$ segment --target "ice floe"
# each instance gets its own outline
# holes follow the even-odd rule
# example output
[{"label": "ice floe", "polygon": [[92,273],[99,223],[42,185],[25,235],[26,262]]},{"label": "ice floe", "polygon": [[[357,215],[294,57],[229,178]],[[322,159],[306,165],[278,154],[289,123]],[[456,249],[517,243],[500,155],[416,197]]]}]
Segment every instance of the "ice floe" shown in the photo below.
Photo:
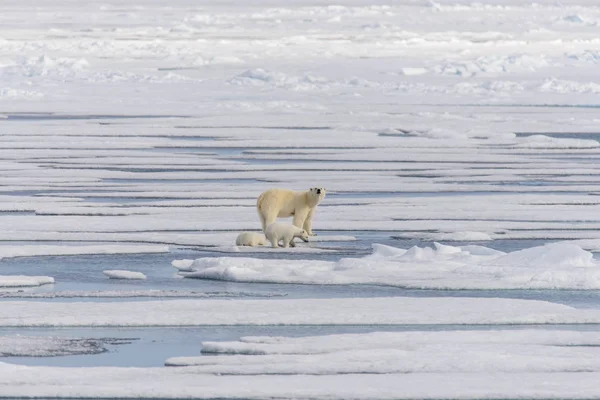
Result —
[{"label": "ice floe", "polygon": [[[171,398],[228,399],[242,398],[255,400],[268,398],[289,399],[303,398],[337,400],[348,399],[390,399],[443,398],[451,393],[453,397],[486,399],[505,398],[534,398],[555,399],[568,398],[585,399],[597,397],[600,393],[597,383],[600,376],[599,372],[525,372],[517,374],[509,372],[404,373],[372,374],[359,373],[328,375],[284,374],[247,375],[205,374],[200,367],[174,368],[126,368],[112,367],[92,368],[28,367],[0,362],[0,395],[7,397],[53,397],[146,398],[167,399]],[[561,361],[558,349],[545,359],[550,365],[563,366],[569,365],[569,360]],[[466,353],[457,361],[464,365],[470,360],[474,365],[477,361]],[[584,361],[571,360],[571,365],[585,365]],[[484,357],[490,354],[483,352]]]},{"label": "ice floe", "polygon": [[23,287],[33,287],[55,283],[54,278],[46,276],[34,276],[16,275],[12,276],[0,275],[0,288]]},{"label": "ice floe", "polygon": [[569,324],[600,323],[600,310],[580,310],[564,305],[541,301],[491,298],[431,298],[383,297],[379,298],[282,299],[185,299],[107,302],[64,302],[58,303],[32,300],[24,301],[4,300],[0,309],[0,327],[70,327],[99,326],[114,327],[234,325],[379,325],[430,324],[434,325],[463,324],[492,325],[519,324]]},{"label": "ice floe", "polygon": [[457,247],[434,243],[434,247],[413,247],[409,249],[399,249],[382,245],[374,245],[373,254],[359,258],[343,258],[338,261],[262,259],[257,258],[205,257],[190,261],[174,261],[174,265],[185,265],[185,271],[181,270],[180,275],[190,278],[225,280],[247,282],[295,283],[314,284],[373,284],[414,288],[449,289],[600,289],[600,266],[591,253],[572,243],[557,243],[506,253],[479,246]]},{"label": "ice floe", "polygon": [[140,272],[124,270],[104,270],[103,273],[111,279],[135,280],[143,280],[148,279],[146,275]]},{"label": "ice floe", "polygon": [[600,372],[599,337],[596,332],[529,330],[472,331],[413,332],[378,332],[362,334],[347,334],[296,338],[280,337],[243,337],[237,342],[202,342],[202,353],[209,355],[222,355],[218,357],[197,356],[193,357],[175,357],[165,360],[166,366],[198,366],[197,372],[233,375],[288,374],[330,375],[356,373],[380,374],[399,373],[473,373],[574,372],[579,371]]}]

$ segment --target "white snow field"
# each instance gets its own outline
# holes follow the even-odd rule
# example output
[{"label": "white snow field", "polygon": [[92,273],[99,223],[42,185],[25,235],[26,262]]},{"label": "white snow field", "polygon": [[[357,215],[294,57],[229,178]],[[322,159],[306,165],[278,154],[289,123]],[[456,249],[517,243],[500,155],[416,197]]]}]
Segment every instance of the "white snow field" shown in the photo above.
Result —
[{"label": "white snow field", "polygon": [[[596,0],[287,0],[244,1],[172,0],[4,0],[0,10],[0,398],[415,399],[587,399],[600,397],[598,351],[600,332],[600,266],[595,254],[600,248],[600,81],[600,6]],[[302,190],[326,186],[327,196],[316,212],[312,226],[318,236],[288,251],[234,246],[238,232],[261,229],[255,206],[257,195],[274,186]],[[105,349],[102,339],[77,336],[75,327],[93,328],[96,335],[126,327],[151,340]],[[164,345],[156,329],[174,330],[202,326],[195,346]],[[120,368],[109,358],[142,359],[126,349],[155,354],[172,366]],[[44,360],[28,367],[26,359],[56,359],[61,354],[81,367],[59,367]],[[111,270],[126,279],[137,270],[146,280],[108,279],[101,272]]]},{"label": "white snow field", "polygon": [[373,243],[373,254],[359,258],[342,258],[338,261],[294,260],[260,259],[256,258],[206,257],[195,260],[174,260],[173,265],[180,270],[180,275],[190,278],[211,279],[242,282],[298,283],[309,284],[371,284],[397,286],[410,288],[451,289],[600,289],[600,268],[592,253],[572,243],[557,243],[506,253],[481,246],[472,245],[461,247],[448,246],[435,242],[433,248],[415,246],[407,250]]},{"label": "white snow field", "polygon": [[196,300],[163,300],[107,302],[81,302],[3,301],[0,311],[0,327],[73,327],[96,326],[100,327],[167,326],[224,326],[243,325],[247,326],[284,325],[368,325],[447,325],[451,324],[468,325],[559,324],[600,324],[600,309],[580,309],[550,302],[529,300],[489,298],[434,298],[390,297],[317,299],[292,299]]},{"label": "white snow field", "polygon": [[202,342],[202,353],[221,356],[180,357],[167,359],[166,366],[198,366],[201,372],[229,375],[286,374],[330,375],[356,373],[386,374],[391,373],[423,373],[442,372],[451,373],[514,372],[552,372],[581,371],[596,372],[600,370],[598,334],[589,332],[559,331],[558,332],[520,330],[495,332],[481,331],[415,332],[380,332],[356,335],[336,335],[296,338],[270,337],[245,337],[235,342]]}]

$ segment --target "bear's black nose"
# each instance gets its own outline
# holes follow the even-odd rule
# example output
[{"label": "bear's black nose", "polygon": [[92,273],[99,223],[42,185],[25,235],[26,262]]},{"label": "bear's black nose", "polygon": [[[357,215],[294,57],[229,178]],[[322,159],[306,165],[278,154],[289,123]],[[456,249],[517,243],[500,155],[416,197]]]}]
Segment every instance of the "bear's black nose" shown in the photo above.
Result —
[{"label": "bear's black nose", "polygon": [[319,187],[317,190],[317,194],[321,194],[321,190]]}]

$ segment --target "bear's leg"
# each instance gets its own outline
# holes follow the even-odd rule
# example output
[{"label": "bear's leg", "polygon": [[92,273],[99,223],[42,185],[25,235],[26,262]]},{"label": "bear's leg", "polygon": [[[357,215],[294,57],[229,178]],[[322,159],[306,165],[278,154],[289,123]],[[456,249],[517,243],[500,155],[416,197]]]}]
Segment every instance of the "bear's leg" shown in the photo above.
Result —
[{"label": "bear's leg", "polygon": [[278,248],[279,246],[279,237],[277,235],[273,235],[269,240],[270,240],[273,248]]},{"label": "bear's leg", "polygon": [[296,245],[294,241],[294,237],[292,237],[289,241],[289,246],[292,247],[296,247]]},{"label": "bear's leg", "polygon": [[265,218],[260,210],[259,212],[258,212],[262,227],[263,233],[267,232],[266,231],[266,227],[267,227]]},{"label": "bear's leg", "polygon": [[303,229],[303,226],[307,217],[308,211],[308,210],[309,209],[298,212],[296,209],[293,220],[293,225],[299,228]]},{"label": "bear's leg", "polygon": [[277,217],[277,213],[272,211],[268,211],[264,212],[260,211],[259,214],[262,226],[263,232],[264,233],[266,233],[266,228],[271,224],[275,222]]},{"label": "bear's leg", "polygon": [[274,213],[271,211],[270,211],[262,215],[261,216],[261,222],[263,225],[263,232],[267,233],[266,232],[266,228],[271,224],[275,222],[276,222],[277,214],[278,213]]},{"label": "bear's leg", "polygon": [[312,220],[315,210],[315,208],[311,208],[313,209],[310,209],[302,227],[308,234],[310,236],[317,236],[315,235],[317,234],[312,232]]}]

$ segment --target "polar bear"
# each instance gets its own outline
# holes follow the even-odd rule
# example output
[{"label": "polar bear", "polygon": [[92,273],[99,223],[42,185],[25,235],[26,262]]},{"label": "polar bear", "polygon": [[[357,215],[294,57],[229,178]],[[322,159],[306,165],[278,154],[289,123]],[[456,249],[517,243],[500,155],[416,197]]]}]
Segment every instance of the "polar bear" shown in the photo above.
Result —
[{"label": "polar bear", "polygon": [[283,247],[287,248],[288,246],[295,247],[294,238],[298,237],[302,239],[304,242],[308,242],[308,233],[303,229],[290,224],[280,223],[271,223],[267,228],[265,233],[266,237],[271,243],[274,248],[279,247],[279,241],[283,241]]},{"label": "polar bear", "polygon": [[312,221],[316,207],[325,197],[326,193],[326,188],[310,188],[309,190],[298,192],[293,190],[274,188],[264,192],[258,197],[257,204],[257,208],[260,218],[263,230],[265,233],[268,226],[276,221],[278,217],[288,217],[293,216],[293,223],[296,227],[304,229],[310,237],[316,235],[312,231]]},{"label": "polar bear", "polygon": [[249,247],[263,246],[268,244],[268,241],[263,233],[255,232],[242,232],[237,236],[236,241],[236,246],[251,246]]}]

